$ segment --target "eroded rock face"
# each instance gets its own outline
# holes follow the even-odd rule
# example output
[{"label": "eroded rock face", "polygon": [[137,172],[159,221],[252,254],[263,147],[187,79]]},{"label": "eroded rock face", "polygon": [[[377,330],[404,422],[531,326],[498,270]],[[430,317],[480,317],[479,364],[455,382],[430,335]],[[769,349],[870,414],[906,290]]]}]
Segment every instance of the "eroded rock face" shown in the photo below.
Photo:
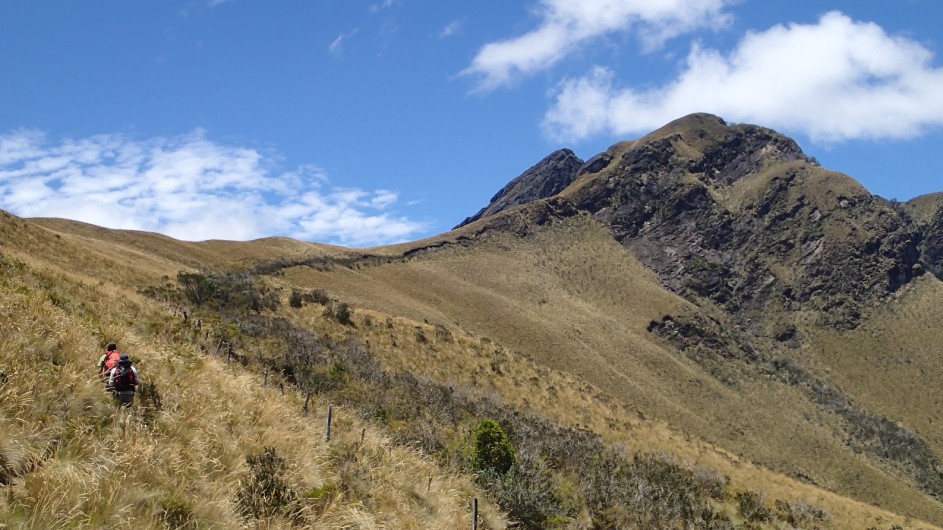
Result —
[{"label": "eroded rock face", "polygon": [[690,298],[708,298],[734,313],[749,315],[774,304],[781,309],[819,309],[828,323],[841,327],[855,327],[863,304],[893,292],[912,279],[919,259],[919,234],[884,200],[870,195],[850,178],[825,171],[805,156],[793,140],[765,128],[744,125],[728,126],[718,118],[699,115],[667,125],[667,134],[654,133],[625,152],[592,182],[569,197],[579,209],[588,210],[600,221],[610,226],[615,237],[659,274],[665,286]]},{"label": "eroded rock face", "polygon": [[939,206],[929,226],[926,231],[923,247],[923,261],[927,269],[941,279],[943,279],[943,206]]},{"label": "eroded rock face", "polygon": [[506,185],[491,200],[488,206],[484,208],[474,215],[465,219],[458,227],[466,225],[479,219],[493,215],[510,207],[528,203],[540,199],[554,196],[572,183],[584,162],[569,149],[561,149],[549,155]]},{"label": "eroded rock face", "polygon": [[850,177],[825,170],[805,155],[795,141],[772,130],[752,125],[730,125],[712,114],[694,114],[678,120],[634,142],[619,144],[584,163],[569,150],[556,151],[504,187],[483,210],[463,221],[463,225],[514,206],[553,197],[591,215],[611,228],[613,236],[657,273],[666,287],[692,300],[708,299],[744,321],[770,310],[816,309],[825,324],[843,328],[856,327],[864,306],[889,295],[924,271],[925,267],[943,278],[943,205],[929,224],[917,224],[888,201],[872,195]]}]

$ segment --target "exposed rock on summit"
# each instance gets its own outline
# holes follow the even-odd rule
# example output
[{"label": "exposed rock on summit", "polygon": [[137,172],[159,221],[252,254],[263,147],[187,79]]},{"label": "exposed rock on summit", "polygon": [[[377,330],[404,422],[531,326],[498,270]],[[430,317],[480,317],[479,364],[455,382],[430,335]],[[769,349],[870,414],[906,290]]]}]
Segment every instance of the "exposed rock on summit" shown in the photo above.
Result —
[{"label": "exposed rock on summit", "polygon": [[484,208],[474,215],[465,219],[459,226],[463,226],[482,218],[493,215],[510,207],[527,203],[540,199],[553,196],[557,194],[573,182],[583,164],[582,160],[569,149],[562,149],[554,152],[514,179],[498,192],[491,200],[488,206]]},{"label": "exposed rock on summit", "polygon": [[715,115],[695,114],[676,121],[612,154],[616,159],[597,175],[587,175],[563,194],[579,208],[590,212],[600,221],[610,226],[615,237],[658,273],[666,287],[689,297],[707,298],[735,313],[760,311],[772,304],[781,309],[813,308],[822,311],[834,325],[853,328],[860,316],[861,304],[894,291],[912,278],[919,255],[919,234],[884,200],[871,194],[847,176],[825,170],[803,154],[795,141],[767,128],[750,125],[728,125]]},{"label": "exposed rock on summit", "polygon": [[941,204],[932,219],[926,231],[923,249],[923,260],[929,270],[938,277],[943,279],[943,204]]},{"label": "exposed rock on summit", "polygon": [[[838,327],[855,328],[863,307],[895,291],[923,271],[920,249],[924,231],[890,202],[871,194],[849,176],[823,169],[803,153],[795,141],[768,128],[743,124],[731,125],[711,114],[693,114],[675,121],[638,140],[619,143],[584,163],[567,149],[556,151],[509,183],[492,200],[489,206],[464,221],[463,225],[514,206],[556,195],[610,227],[615,238],[657,273],[666,287],[693,300],[706,299],[745,319],[765,310],[818,310],[825,322]],[[931,270],[943,271],[943,209],[938,210],[930,223],[922,247]]]}]

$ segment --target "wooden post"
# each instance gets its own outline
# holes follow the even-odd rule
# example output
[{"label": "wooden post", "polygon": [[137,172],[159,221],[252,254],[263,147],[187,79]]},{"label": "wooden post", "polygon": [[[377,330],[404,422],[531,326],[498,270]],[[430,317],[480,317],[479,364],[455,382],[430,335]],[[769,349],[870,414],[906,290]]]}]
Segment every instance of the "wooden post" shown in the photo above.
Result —
[{"label": "wooden post", "polygon": [[326,431],[325,440],[330,441],[331,432],[332,412],[332,405],[329,405],[326,423]]},{"label": "wooden post", "polygon": [[220,339],[214,352],[214,356],[218,355],[221,345],[224,342],[222,341],[224,340]]},{"label": "wooden post", "polygon": [[268,368],[265,368],[263,374],[263,386],[267,386],[268,372]]},{"label": "wooden post", "polygon": [[428,479],[427,486],[427,494],[431,489],[431,485],[433,480],[433,476],[431,474]]},{"label": "wooden post", "polygon": [[307,416],[308,410],[309,402],[311,395],[310,393],[307,393],[303,408],[303,416]]},{"label": "wooden post", "polygon": [[474,497],[473,501],[472,512],[472,527],[471,525],[472,530],[478,530],[478,499]]},{"label": "wooden post", "polygon": [[363,428],[361,433],[360,442],[361,447],[364,443],[365,437],[365,433],[366,429],[364,428]]}]

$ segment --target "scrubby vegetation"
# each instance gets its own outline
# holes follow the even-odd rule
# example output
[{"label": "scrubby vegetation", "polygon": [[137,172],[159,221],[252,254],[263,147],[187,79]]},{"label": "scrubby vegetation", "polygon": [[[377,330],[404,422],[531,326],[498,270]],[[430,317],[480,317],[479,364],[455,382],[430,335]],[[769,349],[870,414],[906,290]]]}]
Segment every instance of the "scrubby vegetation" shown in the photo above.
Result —
[{"label": "scrubby vegetation", "polygon": [[[718,324],[685,316],[674,317],[666,315],[659,321],[651,321],[648,331],[662,336],[720,380],[734,387],[749,372],[774,378],[799,389],[822,410],[840,418],[839,424],[846,434],[845,443],[855,451],[869,454],[911,476],[924,491],[938,498],[943,495],[943,462],[935,455],[926,441],[912,431],[901,426],[887,418],[863,409],[838,387],[830,384],[789,358],[759,353],[755,347],[722,330]],[[788,328],[787,334],[795,332],[795,328]],[[732,358],[745,363],[731,363]]]},{"label": "scrubby vegetation", "polygon": [[[619,450],[606,444],[593,432],[564,427],[534,413],[516,410],[468,389],[457,389],[404,372],[393,373],[384,369],[366,344],[350,333],[339,340],[304,329],[275,314],[259,314],[237,303],[217,306],[211,314],[194,307],[211,339],[237,345],[237,355],[250,370],[270,373],[307,396],[316,395],[384,428],[397,443],[419,449],[455,472],[476,474],[478,483],[520,528],[734,528],[739,522],[783,522],[801,519],[791,510],[779,510],[765,502],[743,503],[722,474],[676,460],[666,455]],[[257,499],[287,490],[269,480],[277,473],[256,471],[254,477],[245,482],[238,498],[244,513],[258,514]],[[354,466],[341,474],[344,485],[338,492],[360,500],[366,494],[356,478],[367,470]],[[348,306],[325,295],[318,297],[328,309],[323,317],[350,327],[351,312],[346,319],[337,318],[335,308]],[[443,325],[435,326],[435,338],[448,342],[455,339]],[[292,495],[279,493],[279,506],[294,504]],[[820,510],[814,526],[827,525],[828,517]],[[280,461],[268,452],[262,457],[273,467]],[[247,461],[252,469],[266,467],[254,460]],[[762,509],[769,516],[759,521],[755,512]],[[294,307],[299,296],[289,295],[289,304]],[[338,462],[347,467],[347,456],[340,454]],[[423,332],[417,343],[430,341]],[[302,303],[316,303],[311,296]],[[240,300],[222,295],[219,299]]]},{"label": "scrubby vegetation", "polygon": [[[208,307],[237,307],[250,317],[259,313],[242,299],[220,292],[199,307],[164,305],[167,286],[153,292],[162,302],[115,295],[111,289],[73,281],[28,266],[25,262],[0,255],[0,462],[0,528],[133,528],[137,529],[258,528],[453,528],[467,525],[472,497],[481,496],[483,516],[490,528],[505,528],[503,518],[467,478],[447,473],[413,449],[396,445],[368,424],[336,410],[334,435],[329,443],[322,437],[325,403],[316,397],[311,403],[316,412],[306,419],[298,413],[301,398],[295,391],[266,387],[237,363],[225,363],[227,347],[212,355],[223,336],[231,343],[247,336]],[[113,340],[134,359],[143,380],[131,409],[120,409],[105,392],[93,366],[105,344]],[[433,478],[434,488],[416,489],[415,474]],[[241,356],[241,344],[235,345],[233,358]]]}]

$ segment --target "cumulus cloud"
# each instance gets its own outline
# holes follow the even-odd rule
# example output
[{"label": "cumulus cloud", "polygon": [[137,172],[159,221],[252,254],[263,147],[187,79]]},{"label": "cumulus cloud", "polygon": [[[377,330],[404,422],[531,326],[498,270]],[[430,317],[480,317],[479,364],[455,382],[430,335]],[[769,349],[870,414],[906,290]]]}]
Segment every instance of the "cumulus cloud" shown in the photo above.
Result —
[{"label": "cumulus cloud", "polygon": [[860,138],[907,138],[943,123],[943,68],[933,67],[933,54],[914,40],[890,35],[874,23],[855,21],[840,12],[828,12],[815,24],[777,25],[765,31],[748,33],[728,55],[694,44],[675,81],[648,90],[617,86],[616,72],[600,66],[581,78],[562,81],[543,123],[546,134],[559,139],[576,140],[600,133],[630,134],[648,131],[683,115],[700,111],[711,112],[733,121],[753,122],[808,134],[813,140],[831,142]]},{"label": "cumulus cloud", "polygon": [[542,21],[536,29],[517,37],[484,45],[462,74],[479,77],[478,89],[486,91],[512,83],[519,78],[548,68],[593,38],[615,32],[634,29],[646,49],[655,49],[672,37],[700,28],[719,28],[729,23],[730,17],[722,8],[737,1],[735,0],[541,0],[536,12]]},{"label": "cumulus cloud", "polygon": [[43,133],[25,130],[0,136],[0,207],[24,217],[63,217],[112,228],[143,230],[162,233],[183,240],[227,239],[244,240],[276,235],[353,246],[365,246],[405,241],[426,227],[393,213],[392,208],[399,201],[396,191],[329,188],[326,175],[315,166],[302,166],[289,171],[279,171],[276,158],[255,149],[212,142],[201,129],[176,137],[140,141],[117,135],[102,135],[76,140],[50,141]]}]

